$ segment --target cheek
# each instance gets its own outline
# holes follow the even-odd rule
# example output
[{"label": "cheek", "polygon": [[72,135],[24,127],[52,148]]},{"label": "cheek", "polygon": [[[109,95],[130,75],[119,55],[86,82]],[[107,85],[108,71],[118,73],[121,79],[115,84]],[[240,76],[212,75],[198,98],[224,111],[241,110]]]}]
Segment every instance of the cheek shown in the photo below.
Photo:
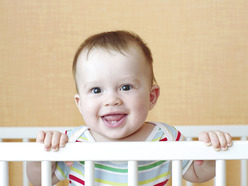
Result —
[{"label": "cheek", "polygon": [[84,110],[83,109],[81,114],[86,125],[90,127],[92,127],[92,124],[96,123],[96,112],[92,109],[88,107],[87,109],[87,106]]},{"label": "cheek", "polygon": [[88,99],[89,100],[82,101],[81,104],[81,113],[84,118],[84,119],[92,117],[92,115],[96,115],[97,109],[97,105],[93,102],[95,101],[92,101]]},{"label": "cheek", "polygon": [[150,100],[149,96],[145,95],[137,95],[139,96],[135,96],[130,103],[131,107],[134,107],[132,108],[140,112],[148,112],[149,108],[149,98]]},{"label": "cheek", "polygon": [[149,105],[146,100],[144,100],[139,98],[138,97],[131,106],[132,108],[131,118],[133,119],[133,123],[139,128],[145,121],[148,115],[149,109]]}]

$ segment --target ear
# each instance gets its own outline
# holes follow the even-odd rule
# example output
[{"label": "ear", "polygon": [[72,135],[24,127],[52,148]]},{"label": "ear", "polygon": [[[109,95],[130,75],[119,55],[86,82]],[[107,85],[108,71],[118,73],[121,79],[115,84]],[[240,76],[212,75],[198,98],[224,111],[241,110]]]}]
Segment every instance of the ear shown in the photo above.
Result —
[{"label": "ear", "polygon": [[75,102],[79,111],[81,112],[79,113],[83,113],[81,111],[81,105],[80,98],[79,94],[76,94],[74,97]]},{"label": "ear", "polygon": [[159,97],[160,93],[160,87],[157,85],[153,85],[151,89],[150,96],[150,105],[149,109],[151,110],[155,105]]}]

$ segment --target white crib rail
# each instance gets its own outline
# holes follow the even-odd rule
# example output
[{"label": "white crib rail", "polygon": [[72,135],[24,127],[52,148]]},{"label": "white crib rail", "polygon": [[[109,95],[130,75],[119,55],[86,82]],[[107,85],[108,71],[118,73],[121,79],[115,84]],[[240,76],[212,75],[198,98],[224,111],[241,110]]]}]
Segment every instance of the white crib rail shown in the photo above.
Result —
[{"label": "white crib rail", "polygon": [[[222,167],[225,160],[229,160],[248,159],[248,141],[234,141],[233,147],[225,151],[216,152],[210,147],[205,146],[202,142],[168,142],[164,143],[144,142],[123,142],[105,143],[101,142],[95,143],[70,143],[58,152],[48,152],[44,151],[44,147],[42,144],[34,143],[17,143],[10,142],[0,143],[0,150],[1,148],[0,159],[1,163],[0,172],[1,181],[0,185],[8,186],[8,175],[3,174],[8,171],[3,168],[8,161],[42,161],[42,181],[42,185],[51,185],[51,175],[49,169],[51,169],[50,161],[64,161],[68,160],[73,161],[78,161],[82,160],[89,161],[131,161],[129,169],[134,169],[128,172],[137,176],[137,165],[136,161],[141,160],[141,161],[150,160],[173,160],[173,170],[172,174],[173,186],[181,186],[181,169],[180,164],[181,160],[203,159],[206,160],[217,160],[216,167],[216,183],[220,186],[225,186],[225,172],[223,175],[221,165]],[[129,183],[130,186],[137,186],[137,177],[132,179],[133,183]],[[86,170],[90,176],[88,177],[93,177],[93,172]],[[92,186],[93,184],[91,180],[88,186]],[[94,166],[90,166],[90,170],[94,169]],[[158,153],[152,153],[156,151]]]},{"label": "white crib rail", "polygon": [[[186,136],[188,141],[190,141],[194,138],[196,138],[198,134],[202,131],[215,130],[219,130],[229,132],[232,136],[233,137],[237,137],[241,139],[242,140],[247,140],[248,134],[248,125],[211,125],[195,126],[191,126],[188,125],[184,126],[174,126],[185,136]],[[39,131],[44,130],[44,131],[53,130],[64,132],[64,131],[75,127],[69,126],[71,127],[0,127],[0,142],[4,139],[22,139],[23,142],[28,142],[30,138],[31,139],[35,138]],[[241,160],[241,186],[247,186],[247,160]],[[25,169],[26,167],[26,162],[23,162],[23,186],[29,186],[28,182]],[[186,186],[192,186],[192,184],[188,182]]]}]

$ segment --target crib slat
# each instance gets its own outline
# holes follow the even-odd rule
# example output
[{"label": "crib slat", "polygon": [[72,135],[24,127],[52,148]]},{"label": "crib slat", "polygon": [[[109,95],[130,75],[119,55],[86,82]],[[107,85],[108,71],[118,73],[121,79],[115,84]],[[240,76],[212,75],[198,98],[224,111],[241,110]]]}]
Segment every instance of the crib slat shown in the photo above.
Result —
[{"label": "crib slat", "polygon": [[[241,160],[241,186],[247,186],[247,175],[248,174],[247,167],[247,160]],[[247,139],[247,137],[245,136],[243,137],[241,137],[242,142],[243,141],[246,141]]]},{"label": "crib slat", "polygon": [[23,172],[23,186],[29,186],[29,183],[26,172],[26,166],[27,162],[25,161],[24,160],[22,164]]},{"label": "crib slat", "polygon": [[241,186],[247,186],[247,173],[248,175],[247,170],[247,160],[241,160]]},{"label": "crib slat", "polygon": [[94,186],[95,182],[95,172],[94,161],[85,161],[85,186]]},{"label": "crib slat", "polygon": [[42,161],[41,163],[42,169],[41,167],[42,171],[41,174],[42,178],[41,183],[42,181],[42,186],[52,186],[52,176],[51,172],[52,174],[51,168],[52,170],[51,165],[51,161]]},{"label": "crib slat", "polygon": [[128,161],[128,185],[131,186],[137,186],[138,184],[138,166],[137,161]]},{"label": "crib slat", "polygon": [[[188,181],[186,181],[186,186],[193,186],[193,183],[192,183]],[[191,137],[186,137],[186,141],[193,141],[193,138]]]},{"label": "crib slat", "polygon": [[[26,172],[26,161],[23,161],[23,186],[29,186],[29,183]],[[29,142],[29,139],[28,138],[24,138],[23,137],[22,142]]]},{"label": "crib slat", "polygon": [[226,186],[226,161],[224,160],[216,160],[216,173],[215,182],[216,186]]},{"label": "crib slat", "polygon": [[9,186],[9,169],[8,162],[6,161],[0,161],[0,185],[3,186]]},{"label": "crib slat", "polygon": [[172,186],[182,186],[182,161],[180,160],[176,160],[172,161]]}]

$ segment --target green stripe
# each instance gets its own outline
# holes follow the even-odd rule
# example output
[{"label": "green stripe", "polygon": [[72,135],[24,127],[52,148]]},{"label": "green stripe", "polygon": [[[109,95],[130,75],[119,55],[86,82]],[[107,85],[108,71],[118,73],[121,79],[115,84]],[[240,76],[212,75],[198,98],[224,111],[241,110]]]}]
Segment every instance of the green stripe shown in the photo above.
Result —
[{"label": "green stripe", "polygon": [[[120,173],[127,173],[128,171],[128,169],[122,169],[114,168],[104,165],[99,164],[95,164],[96,169],[97,168],[106,170]],[[138,171],[142,171],[146,170],[151,169],[160,165],[164,163],[165,162],[167,161],[159,161],[157,162],[156,162],[152,164],[139,167],[138,166]],[[84,165],[84,161],[80,161],[80,163]]]},{"label": "green stripe", "polygon": [[164,163],[165,162],[167,161],[159,161],[157,162],[156,162],[152,164],[140,167],[137,169],[140,171],[151,169],[160,165]]},{"label": "green stripe", "polygon": [[[99,164],[95,164],[96,169],[97,168],[106,170],[114,172],[123,173],[127,173],[128,171],[128,169],[122,169],[114,168],[104,165]],[[82,161],[79,162],[82,164],[84,164],[84,162]]]},{"label": "green stripe", "polygon": [[95,167],[98,168],[110,171],[121,173],[127,173],[128,171],[128,169],[121,169],[113,168],[108,166],[97,164],[95,164]]}]

